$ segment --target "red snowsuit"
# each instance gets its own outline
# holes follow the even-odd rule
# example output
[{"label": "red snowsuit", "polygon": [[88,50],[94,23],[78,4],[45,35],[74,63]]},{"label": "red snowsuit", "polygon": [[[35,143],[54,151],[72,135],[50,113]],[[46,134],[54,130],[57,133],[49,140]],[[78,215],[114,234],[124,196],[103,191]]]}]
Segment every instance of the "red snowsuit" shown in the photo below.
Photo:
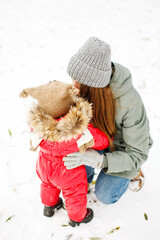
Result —
[{"label": "red snowsuit", "polygon": [[[54,206],[58,201],[61,190],[66,203],[67,212],[70,219],[79,222],[83,220],[87,211],[86,204],[87,206],[87,181],[86,170],[84,165],[73,169],[67,170],[63,162],[63,158],[69,154],[84,149],[91,147],[97,150],[103,150],[109,146],[109,141],[107,136],[103,132],[89,124],[92,118],[92,105],[82,98],[75,96],[73,99],[74,103],[70,108],[66,115],[58,120],[53,118],[52,116],[48,114],[40,107],[38,105],[33,107],[30,112],[28,122],[34,133],[36,133],[44,139],[39,143],[40,149],[36,167],[37,173],[42,182],[41,187],[41,195],[42,203],[47,206]],[[87,130],[90,134],[86,135]]]},{"label": "red snowsuit", "polygon": [[[65,142],[51,142],[46,140],[42,140],[40,144],[40,150],[36,167],[37,173],[40,178],[42,182],[41,187],[41,195],[42,203],[47,206],[54,206],[58,201],[61,190],[66,203],[67,212],[70,219],[79,222],[84,219],[86,214],[87,194],[87,179],[85,167],[84,165],[73,169],[67,170],[63,162],[63,157],[71,153],[79,151],[77,144],[77,139],[73,138],[72,140]],[[95,143],[92,149],[101,150],[107,148],[109,145],[109,141],[106,135],[98,129],[94,128],[92,124],[88,124],[88,129],[92,135]]]}]

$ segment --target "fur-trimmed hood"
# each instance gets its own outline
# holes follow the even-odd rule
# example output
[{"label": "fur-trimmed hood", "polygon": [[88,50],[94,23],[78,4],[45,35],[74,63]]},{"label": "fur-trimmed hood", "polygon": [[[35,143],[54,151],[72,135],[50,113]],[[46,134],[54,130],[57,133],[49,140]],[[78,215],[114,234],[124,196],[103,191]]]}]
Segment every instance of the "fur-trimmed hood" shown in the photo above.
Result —
[{"label": "fur-trimmed hood", "polygon": [[28,122],[30,126],[33,130],[36,133],[41,137],[46,140],[48,140],[52,142],[57,142],[68,141],[81,135],[82,133],[87,127],[92,117],[92,106],[85,100],[84,99],[74,95],[73,100],[73,104],[66,115],[60,119],[56,119],[52,118],[52,116],[46,113],[42,108],[37,105],[33,105],[29,112],[28,117]]}]

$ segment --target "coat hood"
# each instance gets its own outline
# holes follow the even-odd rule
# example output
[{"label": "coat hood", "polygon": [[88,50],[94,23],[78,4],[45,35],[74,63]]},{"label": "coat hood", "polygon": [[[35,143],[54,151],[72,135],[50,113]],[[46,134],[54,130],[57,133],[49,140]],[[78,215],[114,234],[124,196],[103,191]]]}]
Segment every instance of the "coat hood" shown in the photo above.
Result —
[{"label": "coat hood", "polygon": [[41,107],[37,105],[33,105],[29,112],[28,117],[28,122],[30,126],[33,130],[36,133],[42,138],[46,140],[48,140],[52,142],[59,142],[68,141],[81,135],[82,133],[87,127],[92,117],[92,105],[90,104],[85,100],[84,99],[77,96],[73,96],[73,104],[70,108],[68,112],[64,117],[59,119],[55,119],[50,115],[44,111]]},{"label": "coat hood", "polygon": [[116,98],[117,98],[123,95],[129,91],[133,88],[132,82],[132,78],[131,74],[129,70],[123,66],[117,63],[114,63],[115,69],[115,71],[113,76],[110,81],[110,86],[112,90],[115,97]]}]

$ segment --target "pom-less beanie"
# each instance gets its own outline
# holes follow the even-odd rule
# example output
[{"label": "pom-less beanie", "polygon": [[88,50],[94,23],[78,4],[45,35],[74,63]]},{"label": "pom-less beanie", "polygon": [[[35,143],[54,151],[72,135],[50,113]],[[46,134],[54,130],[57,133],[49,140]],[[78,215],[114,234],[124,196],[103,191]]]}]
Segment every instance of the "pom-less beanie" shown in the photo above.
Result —
[{"label": "pom-less beanie", "polygon": [[101,40],[96,37],[90,37],[78,51],[77,53],[73,55],[68,64],[67,71],[70,77],[80,83],[89,86],[99,88],[101,88],[105,87],[109,84],[111,75],[111,49],[109,44]]}]

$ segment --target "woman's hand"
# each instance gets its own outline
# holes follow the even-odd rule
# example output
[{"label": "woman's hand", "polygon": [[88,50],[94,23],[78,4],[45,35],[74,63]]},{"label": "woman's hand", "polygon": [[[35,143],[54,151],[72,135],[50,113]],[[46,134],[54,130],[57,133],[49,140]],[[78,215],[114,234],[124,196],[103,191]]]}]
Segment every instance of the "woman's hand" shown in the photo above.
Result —
[{"label": "woman's hand", "polygon": [[97,151],[92,149],[88,149],[83,153],[77,152],[69,154],[65,157],[63,158],[64,164],[65,165],[67,169],[72,169],[77,167],[81,165],[85,165],[90,166],[94,168],[101,168],[103,163],[103,155],[100,155]]}]

